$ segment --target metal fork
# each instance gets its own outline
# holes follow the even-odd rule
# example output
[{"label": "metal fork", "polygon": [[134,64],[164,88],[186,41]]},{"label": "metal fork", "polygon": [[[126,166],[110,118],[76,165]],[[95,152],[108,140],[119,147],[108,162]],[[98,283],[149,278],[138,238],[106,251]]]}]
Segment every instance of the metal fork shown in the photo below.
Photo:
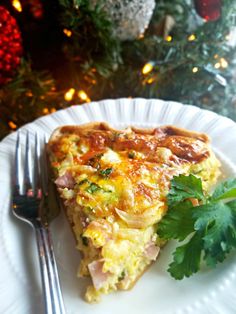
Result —
[{"label": "metal fork", "polygon": [[[16,141],[15,160],[15,164],[13,184],[13,193],[12,197],[13,203],[13,214],[18,218],[30,224],[34,229],[36,236],[39,258],[44,299],[45,313],[50,314],[65,314],[65,312],[59,280],[49,228],[50,219],[48,213],[51,214],[48,202],[49,195],[48,188],[47,162],[46,159],[45,150],[42,154],[41,144],[38,135],[35,133],[35,143],[33,151],[29,139],[29,132],[27,132],[25,142],[25,158],[23,174],[23,179],[20,178],[20,162],[21,152],[20,137],[23,135],[18,132]],[[30,167],[30,160],[34,160],[32,167]],[[44,147],[46,141],[44,137]]]}]

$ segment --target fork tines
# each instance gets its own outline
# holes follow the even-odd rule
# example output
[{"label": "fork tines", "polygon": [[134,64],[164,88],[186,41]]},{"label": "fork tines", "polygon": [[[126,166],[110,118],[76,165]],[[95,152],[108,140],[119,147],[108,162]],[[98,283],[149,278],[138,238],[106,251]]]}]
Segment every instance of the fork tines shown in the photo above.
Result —
[{"label": "fork tines", "polygon": [[[16,144],[15,151],[15,167],[13,183],[14,185],[14,194],[18,194],[37,196],[41,197],[42,191],[45,195],[47,191],[47,180],[48,180],[46,168],[46,157],[42,146],[41,141],[37,133],[34,133],[34,145],[30,141],[30,134],[28,130],[24,136],[23,132],[18,131],[17,134]],[[21,171],[22,159],[24,159],[23,176]],[[46,141],[44,137],[44,144],[46,144]],[[25,152],[22,155],[22,149]],[[24,140],[21,138],[24,137]],[[25,146],[25,148],[22,147]]]},{"label": "fork tines", "polygon": [[15,150],[14,170],[13,183],[13,194],[19,194],[20,192],[20,177],[19,173],[20,157],[20,132],[17,132],[17,136]]}]

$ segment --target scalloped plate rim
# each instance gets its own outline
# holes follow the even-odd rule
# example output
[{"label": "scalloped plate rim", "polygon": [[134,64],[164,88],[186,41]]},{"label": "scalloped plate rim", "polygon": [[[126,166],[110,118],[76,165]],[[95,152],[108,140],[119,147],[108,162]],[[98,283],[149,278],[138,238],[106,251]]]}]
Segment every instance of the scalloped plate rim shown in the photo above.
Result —
[{"label": "scalloped plate rim", "polygon": [[[179,102],[170,100],[166,100],[151,98],[148,99],[140,97],[130,99],[125,97],[123,98],[110,98],[96,101],[92,101],[88,103],[84,103],[80,105],[74,105],[67,108],[57,110],[56,112],[37,118],[34,121],[26,123],[17,130],[26,129],[29,127],[33,124],[41,121],[48,117],[53,117],[58,115],[62,113],[63,111],[75,109],[79,107],[90,106],[94,105],[92,104],[112,102],[116,103],[118,101],[125,100],[129,100],[131,104],[132,103],[138,100],[143,101],[161,101],[163,105],[164,103],[168,104],[169,103],[175,105],[173,104],[179,105],[182,107],[198,109],[199,112],[202,111],[206,113],[210,113],[211,115],[215,115],[215,117],[219,117],[229,123],[235,126],[236,126],[235,122],[231,119],[229,117],[223,116],[217,113],[207,109],[203,109],[196,106],[187,104],[183,104]],[[13,132],[3,138],[0,143],[5,143],[8,139],[12,137]]]}]

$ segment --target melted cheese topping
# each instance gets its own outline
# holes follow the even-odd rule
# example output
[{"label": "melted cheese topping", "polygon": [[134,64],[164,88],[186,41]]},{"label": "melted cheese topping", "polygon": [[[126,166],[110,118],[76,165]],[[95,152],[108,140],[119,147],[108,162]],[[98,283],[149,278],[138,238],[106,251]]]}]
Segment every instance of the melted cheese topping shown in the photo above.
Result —
[{"label": "melted cheese topping", "polygon": [[[97,301],[101,293],[107,293],[118,288],[125,289],[129,288],[153,260],[144,252],[151,243],[160,246],[161,244],[155,233],[157,223],[163,216],[167,209],[166,198],[170,185],[170,181],[174,175],[193,173],[201,178],[206,191],[215,183],[219,173],[219,163],[214,154],[211,150],[204,135],[191,136],[191,133],[186,134],[178,129],[167,127],[156,129],[151,133],[138,132],[133,130],[119,131],[103,127],[85,128],[63,127],[60,137],[50,141],[49,146],[50,160],[56,176],[58,188],[65,205],[69,219],[72,225],[79,249],[84,253],[79,272],[81,276],[91,274],[95,285],[88,288],[86,297],[89,302]],[[99,287],[90,266],[95,260],[102,264],[103,281]]]}]

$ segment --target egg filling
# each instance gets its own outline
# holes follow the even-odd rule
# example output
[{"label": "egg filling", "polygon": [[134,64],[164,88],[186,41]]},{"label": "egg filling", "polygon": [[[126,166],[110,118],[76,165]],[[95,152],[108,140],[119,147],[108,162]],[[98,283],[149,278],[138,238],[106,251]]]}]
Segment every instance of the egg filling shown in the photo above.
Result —
[{"label": "egg filling", "polygon": [[48,144],[48,151],[51,165],[54,171],[55,181],[76,239],[77,247],[82,253],[82,257],[78,273],[81,276],[91,276],[91,285],[87,289],[85,296],[86,300],[91,303],[99,301],[101,294],[107,294],[114,290],[131,288],[137,280],[151,263],[156,260],[163,242],[157,237],[156,226],[167,210],[166,199],[170,186],[170,180],[175,176],[181,174],[194,174],[202,179],[204,190],[208,191],[215,183],[220,173],[219,168],[220,164],[209,146],[209,140],[206,135],[169,126],[146,130],[131,128],[122,131],[113,129],[105,123],[95,123],[82,126],[65,126],[54,132]]}]

